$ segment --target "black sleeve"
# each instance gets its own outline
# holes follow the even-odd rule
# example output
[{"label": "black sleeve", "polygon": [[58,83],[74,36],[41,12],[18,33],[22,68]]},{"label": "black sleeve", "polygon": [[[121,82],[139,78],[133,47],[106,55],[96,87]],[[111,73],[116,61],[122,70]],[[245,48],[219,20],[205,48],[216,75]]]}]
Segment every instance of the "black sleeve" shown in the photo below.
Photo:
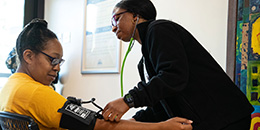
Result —
[{"label": "black sleeve", "polygon": [[151,107],[147,107],[145,110],[141,110],[136,113],[133,117],[136,121],[145,122],[157,122],[164,121],[168,119],[168,117],[164,110],[162,109],[159,111],[158,111]]},{"label": "black sleeve", "polygon": [[176,28],[177,25],[168,22],[166,23],[162,23],[151,25],[147,32],[148,34],[145,43],[142,43],[142,51],[144,58],[145,56],[145,61],[149,61],[147,65],[151,68],[147,68],[150,73],[153,73],[151,78],[148,83],[143,82],[139,82],[137,86],[128,92],[133,96],[134,100],[135,107],[149,106],[153,106],[160,101],[160,100],[180,92],[187,86],[189,72],[187,56],[186,57],[185,48],[182,39],[180,36],[182,32]]}]

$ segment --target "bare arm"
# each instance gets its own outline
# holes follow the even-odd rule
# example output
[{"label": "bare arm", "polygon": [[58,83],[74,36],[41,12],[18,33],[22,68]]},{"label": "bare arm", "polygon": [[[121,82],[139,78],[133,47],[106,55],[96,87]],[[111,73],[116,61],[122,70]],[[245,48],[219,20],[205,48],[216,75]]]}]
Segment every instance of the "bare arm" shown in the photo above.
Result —
[{"label": "bare arm", "polygon": [[192,130],[192,126],[191,125],[192,121],[182,118],[176,117],[166,121],[157,123],[148,123],[133,121],[126,120],[122,120],[119,122],[113,122],[97,119],[96,124],[94,130],[101,130],[105,129],[110,130],[123,130],[121,129],[128,130],[156,130],[160,129],[167,130]]}]

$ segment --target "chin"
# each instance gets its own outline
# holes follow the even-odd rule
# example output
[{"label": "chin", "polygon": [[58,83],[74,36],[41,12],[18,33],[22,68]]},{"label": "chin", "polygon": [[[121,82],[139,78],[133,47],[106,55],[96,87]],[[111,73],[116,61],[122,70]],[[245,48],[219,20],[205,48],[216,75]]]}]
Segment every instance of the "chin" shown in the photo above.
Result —
[{"label": "chin", "polygon": [[48,82],[50,81],[43,83],[44,85],[49,86],[50,86],[52,82]]},{"label": "chin", "polygon": [[125,42],[129,42],[131,38],[127,38],[117,35],[117,38]]},{"label": "chin", "polygon": [[129,42],[130,40],[131,39],[121,38],[119,39],[125,42]]},{"label": "chin", "polygon": [[51,84],[51,83],[47,83],[43,85],[50,86]]}]

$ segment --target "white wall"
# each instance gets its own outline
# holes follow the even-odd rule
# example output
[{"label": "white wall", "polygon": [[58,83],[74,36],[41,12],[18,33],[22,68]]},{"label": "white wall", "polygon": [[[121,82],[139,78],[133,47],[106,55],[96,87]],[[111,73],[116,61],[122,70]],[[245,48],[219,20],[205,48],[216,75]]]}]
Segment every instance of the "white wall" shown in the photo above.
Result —
[{"label": "white wall", "polygon": [[[84,0],[45,0],[45,18],[49,24],[49,28],[59,35],[62,34],[69,34],[70,38],[68,42],[63,42],[64,58],[66,61],[61,68],[60,76],[62,84],[57,85],[58,87],[63,86],[63,94],[65,97],[70,96],[75,96],[87,100],[95,97],[97,103],[104,107],[106,103],[119,97],[120,97],[120,74],[93,74],[81,75],[81,60],[83,36],[84,8]],[[170,19],[182,25],[192,33],[213,56],[225,70],[226,58],[226,45],[227,23],[228,0],[152,0],[156,7],[158,14],[158,18]],[[128,57],[125,67],[124,76],[124,92],[126,92],[135,85],[139,80],[139,76],[137,72],[137,64],[141,56],[140,51],[141,47],[137,42]],[[123,42],[121,52],[121,59],[123,58],[128,44]],[[127,118],[131,117],[135,110],[132,110],[123,117]],[[87,107],[96,110],[92,105],[84,105]]]}]

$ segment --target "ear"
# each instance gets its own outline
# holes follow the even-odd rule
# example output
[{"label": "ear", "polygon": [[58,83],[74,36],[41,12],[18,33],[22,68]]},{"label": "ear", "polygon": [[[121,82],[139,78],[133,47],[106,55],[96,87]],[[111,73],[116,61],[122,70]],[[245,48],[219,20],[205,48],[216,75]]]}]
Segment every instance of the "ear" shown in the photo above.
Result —
[{"label": "ear", "polygon": [[138,17],[139,16],[134,16],[132,22],[134,24],[136,24]]},{"label": "ear", "polygon": [[23,57],[24,61],[28,64],[31,64],[35,56],[35,53],[29,49],[26,49],[23,53]]}]

